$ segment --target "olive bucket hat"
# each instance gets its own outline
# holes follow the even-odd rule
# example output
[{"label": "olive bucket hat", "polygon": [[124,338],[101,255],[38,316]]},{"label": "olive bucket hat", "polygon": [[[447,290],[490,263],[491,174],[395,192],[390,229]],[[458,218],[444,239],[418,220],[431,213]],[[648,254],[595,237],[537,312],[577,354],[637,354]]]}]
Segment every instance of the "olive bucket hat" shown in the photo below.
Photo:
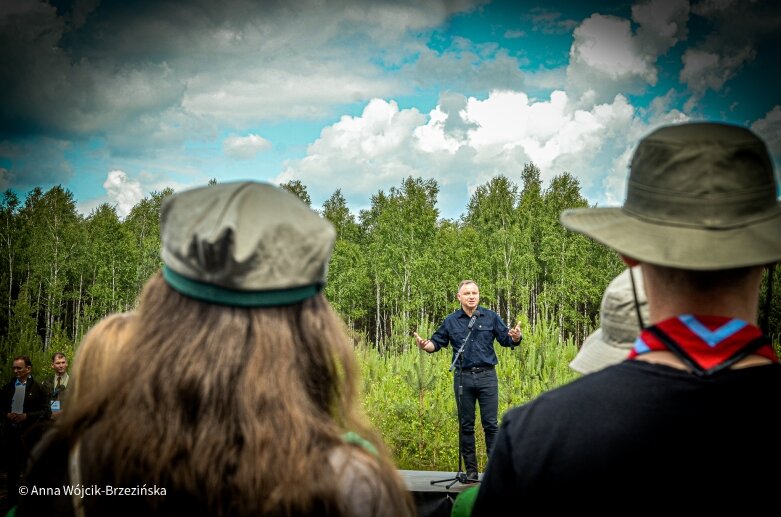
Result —
[{"label": "olive bucket hat", "polygon": [[772,163],[764,142],[748,129],[727,124],[699,122],[661,127],[641,140],[632,158],[626,198],[623,207],[568,209],[561,214],[561,223],[569,229],[586,235],[629,257],[652,264],[691,270],[716,270],[775,263],[781,260],[781,210]]},{"label": "olive bucket hat", "polygon": [[294,304],[316,295],[324,286],[336,234],[333,225],[312,210],[294,195],[272,185],[254,182],[237,182],[212,185],[181,192],[167,199],[161,208],[161,229],[163,276],[171,287],[185,296],[216,304],[249,307],[264,307]]},{"label": "olive bucket hat", "polygon": [[[583,374],[591,373],[626,359],[633,347],[635,341],[641,330],[637,310],[639,310],[643,321],[649,321],[650,317],[641,266],[637,266],[630,269],[626,269],[610,282],[603,295],[600,310],[600,327],[586,338],[576,356],[568,365],[574,370]],[[630,275],[634,276],[635,289],[633,289],[633,281]]]}]

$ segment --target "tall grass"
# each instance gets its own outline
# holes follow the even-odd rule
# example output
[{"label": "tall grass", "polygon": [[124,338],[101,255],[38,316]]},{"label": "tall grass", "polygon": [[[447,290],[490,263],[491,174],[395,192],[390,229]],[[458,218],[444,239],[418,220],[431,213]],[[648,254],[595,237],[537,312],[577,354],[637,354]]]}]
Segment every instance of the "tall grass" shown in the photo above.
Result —
[{"label": "tall grass", "polygon": [[[362,372],[364,409],[392,451],[398,468],[412,470],[456,471],[458,467],[458,427],[452,374],[449,369],[453,357],[450,347],[432,355],[406,346],[406,352],[381,356],[375,349],[360,347],[357,352]],[[510,408],[528,401],[540,393],[570,381],[579,376],[567,366],[577,352],[577,347],[573,341],[560,342],[558,329],[552,323],[540,322],[532,329],[525,329],[522,345],[513,350],[495,345],[499,361],[497,372],[499,383],[499,418]],[[484,439],[478,416],[476,423],[476,437],[479,468],[484,469],[486,460]],[[405,350],[401,345],[392,349]]]}]

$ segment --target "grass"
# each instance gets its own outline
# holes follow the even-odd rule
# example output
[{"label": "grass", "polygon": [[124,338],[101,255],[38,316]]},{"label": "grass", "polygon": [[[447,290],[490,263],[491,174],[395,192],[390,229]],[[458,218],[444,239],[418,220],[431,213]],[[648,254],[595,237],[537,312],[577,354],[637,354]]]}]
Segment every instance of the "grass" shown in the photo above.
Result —
[{"label": "grass", "polygon": [[[362,374],[363,405],[372,423],[380,432],[393,454],[398,468],[406,470],[423,470],[456,471],[458,466],[458,430],[452,374],[449,370],[453,352],[449,349],[432,354],[402,346],[391,346],[392,349],[409,350],[395,354],[380,355],[375,348],[361,347],[357,351]],[[499,419],[507,410],[530,400],[542,392],[573,380],[579,376],[567,366],[577,352],[577,347],[571,340],[562,342],[554,325],[539,322],[533,329],[525,331],[522,345],[513,350],[495,345],[499,362],[497,373],[499,381]],[[486,460],[484,439],[478,416],[476,428],[476,438],[479,468],[484,469]]]}]

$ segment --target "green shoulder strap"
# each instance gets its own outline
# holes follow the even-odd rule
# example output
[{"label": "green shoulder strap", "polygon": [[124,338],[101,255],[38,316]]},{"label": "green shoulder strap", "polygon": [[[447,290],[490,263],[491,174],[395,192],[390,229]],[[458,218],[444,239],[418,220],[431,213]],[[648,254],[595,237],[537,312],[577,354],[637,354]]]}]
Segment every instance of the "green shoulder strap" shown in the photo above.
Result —
[{"label": "green shoulder strap", "polygon": [[355,444],[360,446],[373,455],[377,456],[378,452],[375,446],[370,442],[362,437],[358,434],[352,431],[348,431],[342,435],[342,440],[347,443]]},{"label": "green shoulder strap", "polygon": [[472,486],[459,493],[454,501],[451,511],[451,517],[470,517],[475,503],[479,488],[478,486]]}]

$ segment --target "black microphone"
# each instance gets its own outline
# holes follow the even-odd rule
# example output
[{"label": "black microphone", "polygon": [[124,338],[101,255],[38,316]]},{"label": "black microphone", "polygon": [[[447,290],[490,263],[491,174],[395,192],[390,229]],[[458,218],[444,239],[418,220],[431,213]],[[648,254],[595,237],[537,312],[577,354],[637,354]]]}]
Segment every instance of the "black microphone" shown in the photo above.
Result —
[{"label": "black microphone", "polygon": [[472,330],[472,329],[475,324],[477,319],[480,315],[479,309],[475,309],[472,316],[470,321],[468,324],[468,330]]}]

